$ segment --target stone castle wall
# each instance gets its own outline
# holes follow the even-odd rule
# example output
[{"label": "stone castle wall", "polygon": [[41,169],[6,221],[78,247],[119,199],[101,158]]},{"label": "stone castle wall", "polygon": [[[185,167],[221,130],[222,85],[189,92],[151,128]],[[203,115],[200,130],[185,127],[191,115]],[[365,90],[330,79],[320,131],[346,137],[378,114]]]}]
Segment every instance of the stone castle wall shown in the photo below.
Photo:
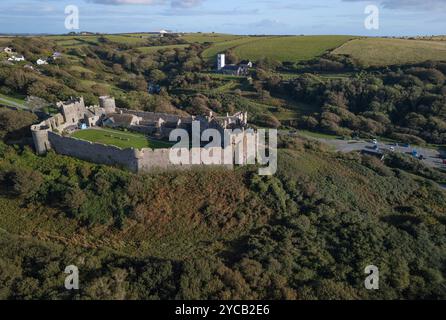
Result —
[{"label": "stone castle wall", "polygon": [[96,163],[110,165],[121,166],[135,172],[139,171],[138,161],[134,149],[123,149],[113,146],[100,144],[69,137],[62,136],[53,132],[48,132],[48,139],[51,144],[51,148],[57,153]]},{"label": "stone castle wall", "polygon": [[[170,159],[171,148],[161,149],[154,149],[146,148],[139,150],[131,148],[123,149],[110,145],[95,143],[62,135],[63,130],[77,123],[84,118],[87,111],[82,97],[65,103],[61,102],[58,105],[62,112],[42,122],[31,127],[35,147],[38,154],[43,154],[52,149],[57,153],[100,164],[120,166],[135,172],[146,172],[155,169],[188,168],[194,166],[210,165],[204,163],[200,156],[204,150],[209,153],[209,149],[201,148],[193,148],[182,152],[188,152],[186,161],[179,163],[172,163]],[[179,120],[190,123],[193,118],[179,116],[161,113],[151,113],[122,109],[117,109],[123,113],[135,115],[149,121],[157,121],[161,118],[167,122],[175,122]],[[248,138],[256,135],[248,130],[232,134],[230,143],[234,144],[237,137],[245,145],[244,154],[238,154],[235,149],[233,153],[239,161],[237,164],[246,164],[252,153],[245,150]],[[228,155],[228,150],[221,147],[213,147],[211,153],[219,158],[214,165],[223,165],[231,168],[234,164],[226,165],[224,160]],[[100,97],[101,107],[109,111],[115,111],[115,103],[113,98],[107,97]],[[153,134],[155,129],[149,126],[133,126],[133,130],[148,134]],[[174,128],[164,127],[162,134],[167,137]],[[216,126],[215,122],[208,127]],[[217,126],[220,132],[224,130]],[[181,149],[174,149],[177,153]],[[93,122],[96,118],[92,116]]]},{"label": "stone castle wall", "polygon": [[[200,154],[204,148],[193,148],[189,150],[188,161],[185,163],[175,164],[170,161],[170,155],[171,149],[155,149],[145,148],[138,150],[132,148],[122,149],[114,146],[95,143],[61,135],[57,133],[48,131],[48,141],[53,149],[56,153],[77,158],[94,163],[117,166],[125,168],[134,172],[149,172],[155,169],[165,169],[190,168],[196,166],[204,166],[203,161],[199,157],[197,162],[194,162],[194,155]],[[220,147],[212,147],[211,155],[221,155],[221,161],[214,165],[220,165],[224,163],[224,149]],[[231,168],[233,164],[224,166]]]}]

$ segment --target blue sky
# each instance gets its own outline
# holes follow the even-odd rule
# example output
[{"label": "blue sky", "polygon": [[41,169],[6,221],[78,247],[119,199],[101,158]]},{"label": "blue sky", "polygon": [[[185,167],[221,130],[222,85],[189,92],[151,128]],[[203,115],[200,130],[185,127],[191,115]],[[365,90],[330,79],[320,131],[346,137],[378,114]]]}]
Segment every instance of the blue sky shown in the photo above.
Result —
[{"label": "blue sky", "polygon": [[[65,16],[64,10],[67,5],[77,5],[80,11],[80,29],[87,31],[115,33],[121,32],[154,31],[162,29],[169,29],[177,31],[204,32],[220,32],[240,34],[340,34],[363,35],[426,35],[446,33],[446,0],[379,0],[373,1],[351,0],[222,0],[70,0],[0,0],[0,33],[68,33],[64,26]],[[380,30],[366,30],[364,26],[364,8],[370,4],[376,4],[380,9]]]}]

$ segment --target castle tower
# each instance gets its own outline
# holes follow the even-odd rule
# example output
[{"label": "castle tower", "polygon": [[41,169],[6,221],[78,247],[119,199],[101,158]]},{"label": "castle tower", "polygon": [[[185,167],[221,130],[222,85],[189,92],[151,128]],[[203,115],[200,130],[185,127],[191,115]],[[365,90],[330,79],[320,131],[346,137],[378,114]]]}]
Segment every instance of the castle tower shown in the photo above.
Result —
[{"label": "castle tower", "polygon": [[217,70],[220,70],[224,68],[225,66],[225,54],[218,54],[217,59]]},{"label": "castle tower", "polygon": [[107,96],[103,96],[99,97],[99,103],[100,107],[104,109],[106,114],[109,114],[116,113],[116,107],[115,100],[113,97]]},{"label": "castle tower", "polygon": [[48,127],[41,127],[40,125],[36,125],[31,127],[31,130],[36,153],[40,155],[44,154],[49,150],[51,149],[51,145],[49,141],[48,133],[51,129]]}]

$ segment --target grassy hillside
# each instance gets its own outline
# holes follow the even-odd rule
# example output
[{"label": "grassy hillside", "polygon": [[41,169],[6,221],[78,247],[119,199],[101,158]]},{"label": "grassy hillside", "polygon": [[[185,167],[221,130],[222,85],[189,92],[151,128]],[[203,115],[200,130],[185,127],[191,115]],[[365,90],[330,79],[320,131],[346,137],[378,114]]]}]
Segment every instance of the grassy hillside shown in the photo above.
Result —
[{"label": "grassy hillside", "polygon": [[51,36],[43,37],[47,39],[54,41],[59,45],[66,48],[81,47],[87,45],[98,44],[101,37],[113,42],[121,44],[128,44],[133,45],[140,44],[142,45],[146,43],[148,35],[147,36],[143,36],[119,34],[120,35],[87,35]]},{"label": "grassy hillside", "polygon": [[242,59],[250,59],[255,61],[267,57],[283,62],[284,61],[291,61],[293,62],[312,59],[340,46],[352,38],[348,36],[305,36],[291,37],[277,37],[265,39],[261,41],[251,42],[237,46],[233,52]]},{"label": "grassy hillside", "polygon": [[3,94],[0,93],[0,104],[1,104],[12,107],[17,107],[21,108],[23,107],[25,103],[24,99],[19,99],[15,97],[7,96]]},{"label": "grassy hillside", "polygon": [[176,49],[180,48],[180,49],[188,47],[190,45],[184,44],[180,44],[178,45],[171,45],[161,46],[141,47],[137,49],[140,52],[144,54],[147,54],[156,52],[161,50],[170,49]]},{"label": "grassy hillside", "polygon": [[373,38],[367,38],[363,39],[353,39],[334,51],[335,54],[349,55],[365,67],[370,66],[380,66],[404,64],[423,62],[427,60],[440,61],[446,61],[446,42],[442,41],[412,40],[395,39]]},{"label": "grassy hillside", "polygon": [[208,33],[193,33],[189,34],[185,34],[182,38],[187,41],[191,43],[204,43],[208,42],[211,43],[215,43],[234,40],[239,38],[242,36],[228,34]]},{"label": "grassy hillside", "polygon": [[203,55],[205,58],[212,59],[219,53],[229,49],[234,49],[234,53],[241,59],[245,59],[258,60],[266,57],[283,62],[284,61],[294,61],[309,60],[321,55],[329,50],[335,49],[352,38],[348,36],[294,36],[280,37],[276,36],[264,37],[249,37],[245,36],[237,39],[215,43],[208,49],[204,51]]},{"label": "grassy hillside", "polygon": [[204,58],[213,59],[215,58],[217,54],[225,51],[229,49],[236,48],[237,46],[249,43],[260,41],[267,39],[267,37],[253,37],[243,36],[245,37],[241,37],[234,39],[215,43],[208,49],[203,52],[203,56]]},{"label": "grassy hillside", "polygon": [[[285,140],[279,154],[279,171],[274,177],[259,177],[252,168],[239,168],[233,171],[215,169],[157,173],[139,176],[113,168],[94,165],[52,153],[40,158],[27,149],[20,151],[0,144],[0,177],[2,181],[0,192],[0,264],[4,266],[0,278],[4,286],[0,292],[0,297],[19,299],[27,298],[172,299],[356,299],[442,298],[446,294],[441,286],[444,278],[443,264],[445,255],[444,240],[445,194],[428,181],[385,166],[378,161],[357,156],[343,156],[327,152],[309,141]],[[61,290],[64,266],[75,263],[82,271],[82,289],[74,294]],[[370,262],[380,266],[382,290],[372,293],[363,287],[363,270]],[[103,218],[91,221],[84,214]],[[119,214],[123,214],[121,224],[116,224]],[[13,183],[9,190],[3,187]]]}]

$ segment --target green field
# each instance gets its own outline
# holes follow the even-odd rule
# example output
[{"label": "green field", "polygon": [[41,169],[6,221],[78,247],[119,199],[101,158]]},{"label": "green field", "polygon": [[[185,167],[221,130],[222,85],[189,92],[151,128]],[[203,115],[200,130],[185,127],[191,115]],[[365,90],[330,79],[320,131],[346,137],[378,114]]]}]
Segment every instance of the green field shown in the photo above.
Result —
[{"label": "green field", "polygon": [[268,37],[243,37],[228,41],[220,42],[214,44],[208,49],[203,52],[203,57],[210,59],[214,59],[216,55],[229,49],[233,49],[235,54],[241,59],[259,60],[261,58],[268,57],[280,61],[297,61],[308,60],[321,55],[326,52],[334,49],[342,45],[353,38],[349,36],[270,36]]},{"label": "green field", "polygon": [[153,53],[161,50],[172,49],[172,50],[178,48],[180,49],[185,48],[189,46],[188,44],[180,44],[176,45],[173,45],[159,46],[141,47],[137,49],[140,52],[144,54]]},{"label": "green field", "polygon": [[343,45],[334,51],[335,54],[349,55],[356,60],[362,65],[366,67],[371,66],[380,66],[404,64],[423,62],[429,60],[439,61],[446,60],[446,42],[421,40],[390,39],[382,38],[367,38],[363,39],[355,39]]},{"label": "green field", "polygon": [[237,56],[242,59],[259,60],[260,58],[267,57],[280,61],[296,61],[309,60],[321,55],[330,50],[337,48],[352,38],[349,36],[290,36],[288,37],[271,37],[260,41],[250,42],[236,47],[234,51]]},{"label": "green field", "polygon": [[218,53],[220,53],[232,48],[235,48],[241,45],[267,39],[267,37],[239,37],[239,38],[227,41],[215,43],[208,49],[203,52],[203,57],[209,59],[214,59]]},{"label": "green field", "polygon": [[63,47],[69,48],[87,45],[90,44],[94,45],[99,43],[99,38],[103,37],[113,42],[124,44],[139,44],[143,45],[147,42],[147,38],[143,38],[133,35],[128,35],[120,34],[118,35],[77,35],[69,36],[65,35],[57,36],[49,36],[43,37],[49,40],[55,41],[59,45]]},{"label": "green field", "polygon": [[110,129],[87,129],[78,131],[72,134],[72,137],[84,140],[102,144],[111,145],[121,148],[134,148],[138,149],[147,148],[157,149],[162,148],[168,148],[173,145],[171,143],[153,140],[141,134],[135,133],[124,132],[116,130]]},{"label": "green field", "polygon": [[193,43],[204,43],[208,42],[211,43],[215,43],[234,40],[239,38],[242,36],[226,34],[210,33],[190,33],[192,34],[187,34],[183,36],[183,39],[188,42]]}]

